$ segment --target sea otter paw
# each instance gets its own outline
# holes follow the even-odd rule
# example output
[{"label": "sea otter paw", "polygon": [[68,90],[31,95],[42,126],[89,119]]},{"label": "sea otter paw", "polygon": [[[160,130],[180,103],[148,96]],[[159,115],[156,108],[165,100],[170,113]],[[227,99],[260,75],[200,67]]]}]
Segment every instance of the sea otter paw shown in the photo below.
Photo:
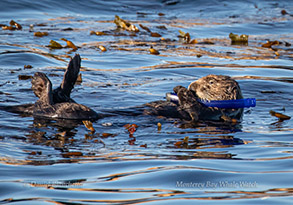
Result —
[{"label": "sea otter paw", "polygon": [[[193,106],[199,104],[196,99],[196,98],[192,92],[193,91],[191,91],[184,87],[182,87],[178,90],[177,95],[179,99],[179,104],[183,106],[189,105],[187,106]],[[176,88],[175,86],[174,90]]]},{"label": "sea otter paw", "polygon": [[184,89],[185,88],[186,90],[186,88],[180,85],[175,87],[174,86],[173,90],[177,95],[179,91],[179,90],[183,88]]}]

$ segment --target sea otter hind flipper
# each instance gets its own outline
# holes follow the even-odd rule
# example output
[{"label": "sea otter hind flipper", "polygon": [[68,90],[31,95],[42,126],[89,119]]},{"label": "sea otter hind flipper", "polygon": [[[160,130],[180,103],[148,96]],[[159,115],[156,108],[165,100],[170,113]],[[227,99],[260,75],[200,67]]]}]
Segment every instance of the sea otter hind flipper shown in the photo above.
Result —
[{"label": "sea otter hind flipper", "polygon": [[79,74],[80,70],[81,63],[81,59],[79,54],[76,54],[70,61],[66,70],[64,74],[63,80],[60,86],[61,89],[64,94],[69,97],[72,90],[73,89]]},{"label": "sea otter hind flipper", "polygon": [[32,89],[35,95],[39,98],[41,97],[44,92],[46,92],[46,85],[48,80],[49,80],[45,74],[40,72],[36,72],[31,81],[32,87]]},{"label": "sea otter hind flipper", "polygon": [[[34,75],[31,84],[32,82],[32,88],[37,96],[40,98],[37,102],[39,101],[43,103],[43,104],[52,105],[54,104],[53,99],[52,88],[52,84],[48,77],[44,73],[40,72],[36,72]],[[36,89],[36,93],[35,91]]]}]

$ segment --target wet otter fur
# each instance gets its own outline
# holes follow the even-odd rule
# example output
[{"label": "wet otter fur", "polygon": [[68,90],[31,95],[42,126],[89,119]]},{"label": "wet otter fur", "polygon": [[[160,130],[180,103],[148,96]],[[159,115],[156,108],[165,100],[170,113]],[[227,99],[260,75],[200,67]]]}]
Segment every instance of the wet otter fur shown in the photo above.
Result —
[{"label": "wet otter fur", "polygon": [[206,100],[208,101],[213,100],[230,100],[241,99],[243,98],[240,87],[236,81],[229,76],[219,75],[208,75],[193,82],[186,88],[182,86],[176,86],[173,90],[177,95],[179,99],[179,104],[167,101],[157,101],[145,104],[150,108],[145,110],[145,114],[152,115],[157,115],[174,118],[178,118],[189,121],[207,120],[218,121],[229,121],[233,119],[241,120],[243,112],[243,108],[239,109],[223,109],[207,107],[198,102],[197,99]]},{"label": "wet otter fur", "polygon": [[70,96],[72,90],[76,82],[80,70],[81,58],[77,53],[70,61],[68,66],[64,74],[62,84],[57,88],[52,91],[52,84],[48,77],[44,73],[40,72],[35,73],[31,82],[32,84],[32,89],[34,93],[39,99],[33,104],[28,104],[16,106],[10,106],[4,107],[6,111],[28,115],[32,115],[37,118],[67,119],[72,120],[95,120],[101,118],[101,116],[93,110],[84,105],[76,103]]},{"label": "wet otter fur", "polygon": [[[41,98],[35,102],[33,110],[33,117],[46,118],[69,119],[77,120],[88,119],[98,119],[98,114],[94,111],[86,106],[76,103],[61,89],[59,93],[57,92],[55,93],[61,94],[54,97],[52,90],[52,86],[51,82],[44,73],[38,72],[34,74],[33,81],[32,80],[33,86],[35,81],[39,82],[44,81],[39,85],[43,90],[39,93]],[[64,100],[62,103],[62,98],[64,95]],[[38,92],[40,91],[38,88]]]}]

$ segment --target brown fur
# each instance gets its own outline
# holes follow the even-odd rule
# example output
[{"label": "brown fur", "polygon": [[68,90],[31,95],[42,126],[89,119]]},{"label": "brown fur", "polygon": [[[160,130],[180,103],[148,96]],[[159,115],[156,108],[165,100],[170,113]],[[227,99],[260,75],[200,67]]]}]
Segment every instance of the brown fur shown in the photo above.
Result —
[{"label": "brown fur", "polygon": [[205,120],[214,120],[218,121],[230,119],[232,118],[241,119],[243,111],[243,109],[222,109],[206,107],[197,101],[198,98],[204,100],[224,100],[243,99],[242,94],[239,86],[237,82],[228,76],[218,75],[209,75],[193,82],[189,85],[188,89],[182,86],[176,86],[173,90],[177,95],[179,99],[179,105],[172,102],[162,101],[157,101],[146,104],[150,109],[146,110],[144,113],[154,115],[159,115],[167,117],[171,117],[180,118],[184,120],[192,121]]}]

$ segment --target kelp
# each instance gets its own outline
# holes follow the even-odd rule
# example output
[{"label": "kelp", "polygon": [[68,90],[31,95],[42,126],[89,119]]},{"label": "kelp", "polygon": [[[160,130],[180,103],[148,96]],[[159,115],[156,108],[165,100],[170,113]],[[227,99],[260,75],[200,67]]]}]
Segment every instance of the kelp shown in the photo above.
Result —
[{"label": "kelp", "polygon": [[136,133],[136,131],[138,127],[138,125],[134,124],[127,124],[123,126],[124,128],[128,130],[129,134],[131,134],[132,135],[135,131]]},{"label": "kelp", "polygon": [[280,121],[288,120],[292,118],[291,117],[278,112],[276,112],[272,110],[270,110],[270,114],[275,117],[279,118]]},{"label": "kelp", "polygon": [[18,79],[21,80],[26,80],[34,78],[30,75],[18,75]]},{"label": "kelp", "polygon": [[83,121],[82,121],[86,128],[89,130],[94,133],[95,131],[95,130],[91,121],[85,120]]},{"label": "kelp", "polygon": [[278,45],[282,44],[282,42],[276,41],[267,41],[266,43],[262,44],[262,47],[267,48],[272,48],[273,45]]},{"label": "kelp", "polygon": [[24,65],[24,69],[30,69],[34,67],[31,65]]},{"label": "kelp", "polygon": [[43,32],[37,31],[39,32],[35,32],[34,35],[34,36],[39,37],[47,36],[50,34],[47,32]]},{"label": "kelp", "polygon": [[22,26],[18,23],[13,20],[10,21],[10,26],[12,26],[16,28],[17,30],[21,30],[22,28]]},{"label": "kelp", "polygon": [[157,124],[157,127],[158,131],[161,131],[162,125],[159,121]]},{"label": "kelp", "polygon": [[118,15],[116,15],[114,21],[114,22],[118,28],[120,28],[124,29],[128,31],[135,32],[139,32],[139,29],[133,24],[132,24],[129,22],[120,18]]},{"label": "kelp", "polygon": [[141,24],[139,24],[140,27],[149,33],[150,33],[151,37],[162,37],[162,35],[156,32],[152,32],[149,28]]},{"label": "kelp", "polygon": [[117,134],[107,133],[102,133],[102,137],[104,138],[113,137],[117,136]]},{"label": "kelp", "polygon": [[73,157],[79,156],[83,156],[83,153],[81,152],[65,152],[67,153],[62,153],[62,155],[64,158]]},{"label": "kelp", "polygon": [[155,32],[151,32],[151,36],[154,37],[161,37],[161,34]]},{"label": "kelp", "polygon": [[141,24],[139,24],[140,27],[146,31],[150,33],[151,33],[151,30],[147,27]]},{"label": "kelp", "polygon": [[78,49],[73,42],[68,40],[64,38],[59,39],[62,40],[66,42],[67,44],[66,48],[67,47],[74,49],[72,50],[77,50]]},{"label": "kelp", "polygon": [[182,32],[184,31],[179,30],[179,34],[178,37],[183,39],[183,42],[187,44],[194,44],[198,43],[196,39],[192,39],[192,41],[189,33]]},{"label": "kelp", "polygon": [[96,36],[109,35],[107,33],[99,31],[90,31],[90,35],[98,35]]},{"label": "kelp", "polygon": [[102,52],[106,52],[107,51],[106,47],[105,47],[101,45],[98,46],[98,47]]},{"label": "kelp", "polygon": [[182,141],[179,141],[173,144],[178,148],[181,147],[187,147],[189,142],[189,137],[187,136],[185,137],[184,138]]},{"label": "kelp", "polygon": [[155,49],[151,46],[149,50],[150,52],[150,54],[157,55],[158,55],[161,53]]},{"label": "kelp", "polygon": [[64,47],[59,43],[53,40],[51,40],[48,46],[49,47],[52,49],[60,49]]},{"label": "kelp", "polygon": [[2,29],[5,30],[22,30],[22,26],[18,23],[13,20],[12,19],[9,23],[9,25],[10,26],[2,25]]},{"label": "kelp", "polygon": [[240,36],[236,34],[231,33],[230,32],[229,37],[231,40],[231,44],[234,45],[247,45],[248,43],[248,39],[249,35],[244,34],[240,35]]}]

